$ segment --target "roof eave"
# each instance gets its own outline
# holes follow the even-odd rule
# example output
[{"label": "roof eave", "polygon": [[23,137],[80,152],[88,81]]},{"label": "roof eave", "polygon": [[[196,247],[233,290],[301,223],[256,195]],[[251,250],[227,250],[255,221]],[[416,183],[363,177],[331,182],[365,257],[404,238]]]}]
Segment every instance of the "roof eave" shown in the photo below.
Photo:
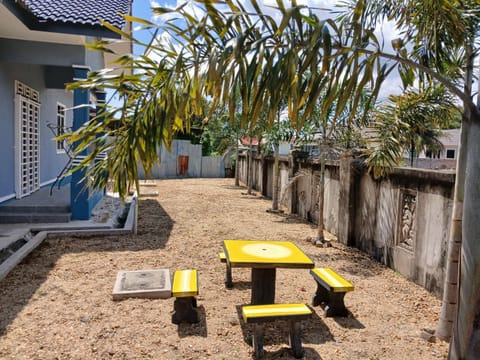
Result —
[{"label": "roof eave", "polygon": [[4,1],[0,0],[4,6],[16,16],[28,29],[32,30],[48,32],[99,37],[103,37],[117,39],[121,39],[120,35],[100,25],[85,24],[77,23],[69,23],[49,21],[39,22],[37,18],[33,14],[22,7],[17,2]]},{"label": "roof eave", "polygon": [[97,37],[111,38],[115,39],[119,39],[122,37],[120,35],[102,26],[98,25],[85,24],[73,23],[69,23],[53,22],[49,21],[40,23],[39,22],[35,22],[32,24],[23,23],[31,30],[47,32],[59,33],[88,36]]}]

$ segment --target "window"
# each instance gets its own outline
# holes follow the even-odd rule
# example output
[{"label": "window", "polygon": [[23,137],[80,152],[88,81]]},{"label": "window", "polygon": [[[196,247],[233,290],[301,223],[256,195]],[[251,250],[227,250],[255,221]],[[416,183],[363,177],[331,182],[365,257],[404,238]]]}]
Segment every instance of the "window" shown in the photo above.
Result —
[{"label": "window", "polygon": [[438,151],[434,151],[432,152],[431,150],[427,150],[425,154],[426,158],[428,158],[439,159],[440,157],[440,152]]},{"label": "window", "polygon": [[[65,133],[65,115],[66,107],[62,104],[57,102],[56,128],[56,136],[59,136]],[[57,152],[64,152],[65,150],[65,145],[64,140],[59,140],[56,145],[57,149]]]},{"label": "window", "polygon": [[446,152],[446,158],[449,159],[455,159],[455,150],[453,149],[447,149]]}]

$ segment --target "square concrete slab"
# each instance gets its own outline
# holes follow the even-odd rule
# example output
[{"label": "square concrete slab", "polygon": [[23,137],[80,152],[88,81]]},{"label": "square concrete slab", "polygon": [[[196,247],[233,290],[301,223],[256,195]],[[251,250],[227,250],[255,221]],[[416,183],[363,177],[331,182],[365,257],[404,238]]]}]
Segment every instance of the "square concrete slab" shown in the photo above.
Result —
[{"label": "square concrete slab", "polygon": [[113,290],[113,300],[119,300],[131,297],[148,298],[167,298],[171,297],[171,285],[169,269],[158,269],[154,270],[121,271],[119,270]]}]

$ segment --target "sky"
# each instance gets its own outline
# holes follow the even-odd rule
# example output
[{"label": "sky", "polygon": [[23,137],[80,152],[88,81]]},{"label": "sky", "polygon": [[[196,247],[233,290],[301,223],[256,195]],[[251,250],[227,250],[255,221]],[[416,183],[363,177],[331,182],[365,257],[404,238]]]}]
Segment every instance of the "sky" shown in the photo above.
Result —
[{"label": "sky", "polygon": [[[151,10],[151,6],[157,6],[174,8],[186,1],[184,0],[133,0],[133,16],[149,20],[156,23],[159,20],[154,17]],[[397,94],[401,93],[401,81],[397,72],[393,72],[383,83],[379,96],[380,99],[385,98],[390,94]],[[340,2],[336,0],[297,0],[297,4],[303,4],[317,8],[335,9],[335,4]],[[391,39],[397,37],[397,32],[391,24],[384,24],[381,29],[381,31],[386,39],[385,44],[389,46]],[[145,31],[135,31],[135,25],[134,28],[134,36],[146,42],[148,42],[151,38],[151,34]],[[275,5],[277,0],[257,0],[260,4],[267,5]],[[134,47],[134,53],[138,53],[142,50],[138,47]]]}]

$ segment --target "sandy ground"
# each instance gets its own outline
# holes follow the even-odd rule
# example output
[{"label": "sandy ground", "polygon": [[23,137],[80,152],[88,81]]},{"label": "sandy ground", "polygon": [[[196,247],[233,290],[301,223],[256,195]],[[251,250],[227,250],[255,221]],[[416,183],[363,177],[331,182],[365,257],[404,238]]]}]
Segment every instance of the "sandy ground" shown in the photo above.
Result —
[{"label": "sandy ground", "polygon": [[[267,213],[272,202],[266,199],[244,195],[246,189],[233,187],[233,179],[158,180],[156,188],[145,188],[148,193],[158,189],[159,196],[140,199],[139,235],[82,238],[74,236],[48,240],[10,273],[0,286],[0,359],[251,359],[253,355],[250,343],[252,327],[243,323],[238,316],[239,306],[250,301],[250,270],[233,268],[234,288],[230,290],[224,287],[225,266],[217,258],[223,239],[269,239],[293,241],[319,265],[332,267],[355,284],[355,291],[346,294],[345,302],[351,313],[348,318],[326,318],[321,308],[316,306],[313,318],[303,322],[302,336],[306,359],[441,359],[446,357],[448,343],[426,341],[421,329],[434,329],[438,318],[440,301],[423,289],[354,249],[346,248],[334,240],[331,248],[319,248],[305,240],[315,236],[315,227],[291,216]],[[180,269],[195,268],[199,271],[200,291],[198,302],[201,319],[200,324],[171,324],[173,299],[130,299],[112,302],[112,290],[118,270],[160,269]],[[276,302],[310,302],[316,286],[308,271],[280,269],[277,273]],[[278,322],[266,328],[265,359],[290,359],[285,324]]]}]

